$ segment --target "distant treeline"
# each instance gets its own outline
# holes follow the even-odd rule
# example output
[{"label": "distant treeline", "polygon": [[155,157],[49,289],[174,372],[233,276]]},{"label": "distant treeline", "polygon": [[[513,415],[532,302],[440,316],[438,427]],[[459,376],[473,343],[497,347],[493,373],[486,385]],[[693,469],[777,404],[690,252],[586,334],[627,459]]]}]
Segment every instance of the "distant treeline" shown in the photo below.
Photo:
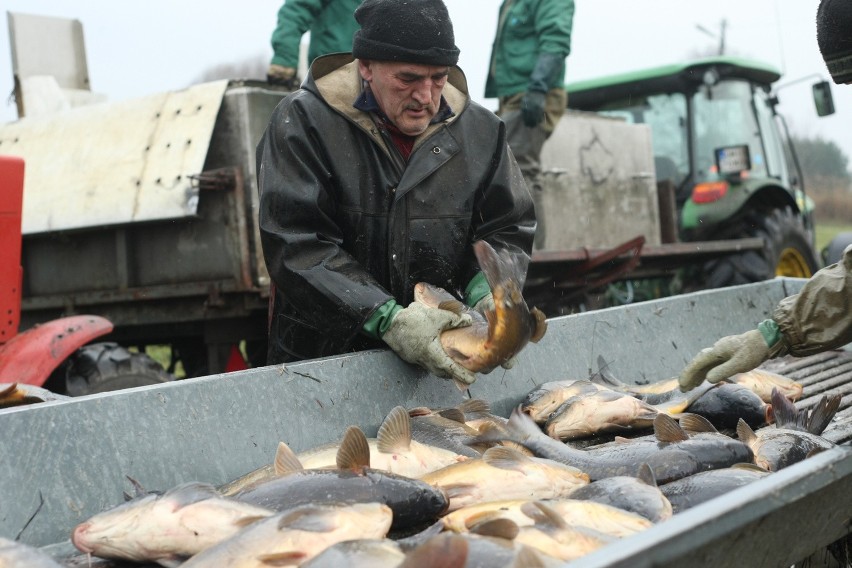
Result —
[{"label": "distant treeline", "polygon": [[844,223],[852,223],[852,174],[850,170],[849,158],[835,142],[819,137],[798,137],[794,136],[792,140],[802,168],[806,192],[815,202],[815,217],[822,221]]}]

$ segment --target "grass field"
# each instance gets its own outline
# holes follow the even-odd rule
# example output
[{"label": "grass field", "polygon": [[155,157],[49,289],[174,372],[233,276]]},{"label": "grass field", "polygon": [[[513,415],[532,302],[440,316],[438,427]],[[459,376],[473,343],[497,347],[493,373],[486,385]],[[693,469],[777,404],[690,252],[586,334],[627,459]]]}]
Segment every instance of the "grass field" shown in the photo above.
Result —
[{"label": "grass field", "polygon": [[821,223],[817,222],[815,230],[816,234],[816,250],[819,252],[838,234],[842,232],[852,232],[852,223],[847,224],[837,223]]}]

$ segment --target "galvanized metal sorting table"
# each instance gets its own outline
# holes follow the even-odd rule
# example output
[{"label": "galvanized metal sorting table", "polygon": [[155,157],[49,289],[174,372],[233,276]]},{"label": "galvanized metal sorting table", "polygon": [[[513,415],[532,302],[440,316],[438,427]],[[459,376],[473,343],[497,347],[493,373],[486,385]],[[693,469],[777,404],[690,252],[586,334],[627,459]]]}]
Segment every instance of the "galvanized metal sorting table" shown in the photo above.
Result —
[{"label": "galvanized metal sorting table", "polygon": [[[339,438],[347,427],[357,423],[370,437],[393,406],[449,406],[462,402],[462,394],[445,381],[424,374],[387,351],[373,351],[281,366],[276,366],[4,410],[0,420],[0,535],[40,547],[67,541],[74,526],[99,511],[122,502],[128,474],[150,489],[165,489],[190,479],[220,484],[270,461],[280,440],[297,451]],[[714,566],[788,566],[849,533],[852,510],[852,452],[842,445],[691,510],[575,562],[579,566]],[[780,279],[552,319],[545,339],[524,349],[512,371],[498,370],[477,380],[469,395],[491,401],[493,412],[506,416],[535,384],[553,380],[586,377],[597,368],[597,356],[605,357],[613,374],[626,382],[655,381],[675,376],[697,351],[724,335],[746,331],[770,315],[778,300],[801,289],[802,280]]]}]

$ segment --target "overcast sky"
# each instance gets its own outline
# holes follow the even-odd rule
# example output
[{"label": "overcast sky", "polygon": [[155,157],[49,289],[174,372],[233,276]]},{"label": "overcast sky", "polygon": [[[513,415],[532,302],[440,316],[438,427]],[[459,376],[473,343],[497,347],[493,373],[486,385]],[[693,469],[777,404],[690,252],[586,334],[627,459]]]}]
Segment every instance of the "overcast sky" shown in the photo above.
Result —
[{"label": "overcast sky", "polygon": [[[121,100],[185,87],[212,66],[271,56],[269,40],[281,2],[277,0],[207,0],[203,3],[174,0],[149,0],[131,3],[124,0],[3,0],[4,11],[80,19],[83,25],[92,90],[104,94],[111,100]],[[576,0],[572,53],[568,59],[568,81],[672,63],[719,47],[719,40],[698,29],[698,25],[718,35],[722,19],[727,21],[725,40],[728,53],[759,59],[776,66],[784,74],[779,85],[816,74],[829,78],[816,44],[815,19],[818,0],[639,0]],[[496,107],[495,101],[482,96],[500,0],[446,0],[455,25],[456,41],[461,50],[460,64],[467,76],[474,99],[491,109]],[[837,114],[818,119],[811,100],[809,79],[780,90],[781,108],[796,134],[819,135],[836,142],[852,159],[852,86],[833,85]],[[0,25],[0,121],[16,120],[15,108],[9,97],[13,87],[7,24]]]}]

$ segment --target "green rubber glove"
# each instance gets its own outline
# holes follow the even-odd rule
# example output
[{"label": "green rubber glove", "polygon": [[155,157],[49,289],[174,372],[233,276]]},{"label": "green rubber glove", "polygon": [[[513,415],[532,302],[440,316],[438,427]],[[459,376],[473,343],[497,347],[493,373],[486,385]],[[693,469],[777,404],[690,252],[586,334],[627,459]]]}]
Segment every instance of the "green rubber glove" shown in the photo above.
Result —
[{"label": "green rubber glove", "polygon": [[439,337],[442,331],[455,328],[468,326],[472,323],[468,314],[458,315],[451,311],[428,307],[418,302],[414,302],[396,314],[382,338],[389,347],[401,358],[410,363],[419,365],[434,375],[442,378],[453,379],[468,386],[476,380],[475,374],[452,360],[443,349]]},{"label": "green rubber glove", "polygon": [[680,387],[682,391],[688,391],[700,385],[705,379],[711,383],[716,383],[737,374],[752,370],[771,357],[770,348],[764,331],[760,329],[755,329],[739,335],[726,336],[718,340],[712,347],[701,350],[682,372],[679,378]]}]

